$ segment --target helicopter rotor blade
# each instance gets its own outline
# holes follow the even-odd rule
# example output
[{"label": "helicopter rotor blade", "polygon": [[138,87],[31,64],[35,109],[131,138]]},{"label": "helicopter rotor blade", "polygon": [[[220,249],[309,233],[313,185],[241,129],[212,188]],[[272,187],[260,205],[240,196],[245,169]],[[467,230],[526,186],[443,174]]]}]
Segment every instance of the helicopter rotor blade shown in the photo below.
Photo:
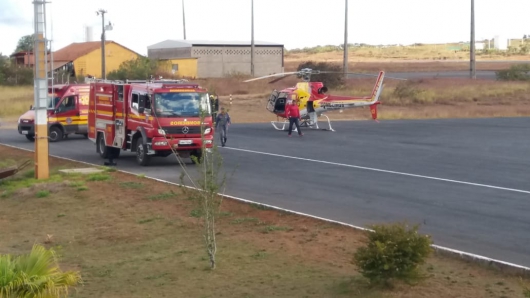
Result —
[{"label": "helicopter rotor blade", "polygon": [[[356,75],[367,76],[378,77],[378,74],[357,73],[353,72],[346,72],[348,73],[340,72],[327,71],[323,71],[319,73],[333,73],[350,75],[351,74]],[[409,80],[402,78],[385,76],[385,79],[389,79],[404,80]]]},{"label": "helicopter rotor blade", "polygon": [[275,83],[286,78],[290,76],[292,76],[292,74],[287,74],[289,75],[286,75],[282,77],[277,78],[269,82],[269,84]]},{"label": "helicopter rotor blade", "polygon": [[290,75],[299,73],[297,72],[287,72],[283,73],[280,73],[264,76],[256,78],[249,79],[242,82],[249,82],[263,79],[268,78],[282,76]]}]

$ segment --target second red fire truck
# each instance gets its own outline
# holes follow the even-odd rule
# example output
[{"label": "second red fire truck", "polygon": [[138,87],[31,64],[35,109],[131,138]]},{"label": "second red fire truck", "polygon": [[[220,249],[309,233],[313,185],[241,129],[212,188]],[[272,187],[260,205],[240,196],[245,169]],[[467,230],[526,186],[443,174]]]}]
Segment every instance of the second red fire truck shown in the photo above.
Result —
[{"label": "second red fire truck", "polygon": [[[152,81],[119,83],[115,82],[100,82],[96,81],[90,83],[89,115],[88,120],[88,138],[95,142],[97,151],[102,158],[117,158],[122,150],[136,153],[136,159],[139,165],[145,166],[149,164],[150,158],[154,156],[166,157],[176,151],[180,157],[202,156],[203,141],[201,137],[201,125],[204,135],[204,140],[206,149],[213,148],[213,137],[214,129],[212,121],[210,100],[208,95],[208,91],[197,84],[177,81]],[[205,113],[201,124],[200,110]]]}]

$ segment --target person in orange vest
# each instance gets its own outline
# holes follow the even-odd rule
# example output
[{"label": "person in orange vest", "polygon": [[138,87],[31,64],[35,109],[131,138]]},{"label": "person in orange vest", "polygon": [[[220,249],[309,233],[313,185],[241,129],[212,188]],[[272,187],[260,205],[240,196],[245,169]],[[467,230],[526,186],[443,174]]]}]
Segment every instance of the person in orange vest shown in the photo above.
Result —
[{"label": "person in orange vest", "polygon": [[293,124],[296,125],[296,126],[299,136],[303,136],[303,134],[301,131],[299,123],[300,118],[300,114],[299,109],[295,101],[289,101],[287,105],[285,110],[286,118],[289,119],[289,127],[288,136],[291,137],[292,130],[293,128]]}]

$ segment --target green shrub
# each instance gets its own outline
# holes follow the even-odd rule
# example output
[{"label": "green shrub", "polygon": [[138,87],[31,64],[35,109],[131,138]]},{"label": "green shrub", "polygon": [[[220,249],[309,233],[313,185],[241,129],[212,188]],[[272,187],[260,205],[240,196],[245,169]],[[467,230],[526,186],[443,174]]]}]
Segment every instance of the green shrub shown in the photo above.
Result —
[{"label": "green shrub", "polygon": [[403,102],[422,103],[430,103],[434,102],[435,98],[435,94],[430,90],[425,90],[416,86],[423,82],[420,80],[416,82],[412,81],[408,81],[400,82],[393,91],[393,95],[398,98]]},{"label": "green shrub", "polygon": [[512,65],[509,69],[505,70],[496,71],[496,76],[498,80],[509,81],[530,81],[530,64],[515,64],[517,65]]},{"label": "green shrub", "polygon": [[408,282],[415,280],[421,277],[419,273],[419,265],[423,264],[433,249],[430,246],[432,242],[430,237],[418,234],[418,225],[408,229],[406,224],[396,224],[392,225],[376,225],[371,227],[375,232],[369,232],[365,246],[358,249],[354,255],[354,264],[358,267],[361,274],[373,284],[383,284],[389,287],[391,279],[396,279]]},{"label": "green shrub", "polygon": [[305,68],[309,68],[313,70],[326,71],[331,71],[336,73],[330,73],[314,75],[311,76],[311,81],[316,82],[323,82],[326,87],[331,88],[341,87],[344,83],[344,78],[343,69],[341,65],[325,62],[319,62],[307,61],[300,64],[297,69],[298,71]]}]

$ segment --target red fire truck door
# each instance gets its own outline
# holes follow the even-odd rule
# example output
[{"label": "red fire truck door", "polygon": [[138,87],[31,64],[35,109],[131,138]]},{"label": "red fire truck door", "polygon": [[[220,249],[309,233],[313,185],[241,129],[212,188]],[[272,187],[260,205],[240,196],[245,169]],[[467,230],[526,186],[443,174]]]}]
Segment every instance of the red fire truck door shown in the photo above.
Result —
[{"label": "red fire truck door", "polygon": [[125,109],[124,98],[125,90],[124,85],[115,85],[113,100],[113,105],[115,137],[114,136],[113,145],[114,147],[123,148],[124,143],[126,135],[125,124],[125,116],[126,114]]}]

